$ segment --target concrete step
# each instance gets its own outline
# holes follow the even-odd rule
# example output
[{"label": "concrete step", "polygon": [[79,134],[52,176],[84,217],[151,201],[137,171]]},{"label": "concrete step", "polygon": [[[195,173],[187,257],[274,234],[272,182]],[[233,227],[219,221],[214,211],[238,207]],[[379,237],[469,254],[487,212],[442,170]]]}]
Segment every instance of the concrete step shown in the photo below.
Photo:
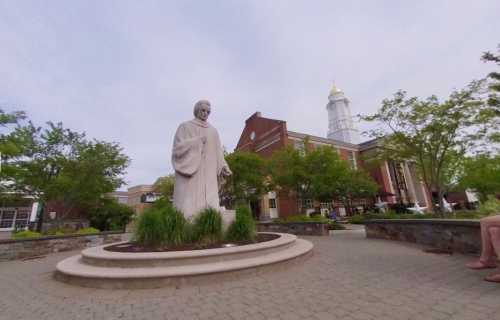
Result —
[{"label": "concrete step", "polygon": [[167,266],[124,268],[89,265],[84,262],[80,254],[63,260],[57,265],[55,277],[64,282],[88,287],[107,288],[154,288],[173,285],[177,287],[188,283],[197,284],[207,281],[219,281],[226,278],[237,277],[243,274],[255,274],[267,267],[271,268],[279,263],[288,261],[303,257],[312,252],[313,247],[312,243],[306,240],[298,239],[290,246],[282,247],[284,250],[241,259],[226,261],[221,261],[183,266]]},{"label": "concrete step", "polygon": [[185,251],[163,252],[147,252],[135,253],[113,252],[104,249],[107,245],[85,249],[81,252],[83,263],[96,266],[129,268],[167,266],[181,266],[196,265],[204,263],[223,262],[260,256],[264,254],[281,251],[285,248],[293,245],[297,238],[296,235],[275,233],[281,237],[273,240],[249,245],[221,248]]}]

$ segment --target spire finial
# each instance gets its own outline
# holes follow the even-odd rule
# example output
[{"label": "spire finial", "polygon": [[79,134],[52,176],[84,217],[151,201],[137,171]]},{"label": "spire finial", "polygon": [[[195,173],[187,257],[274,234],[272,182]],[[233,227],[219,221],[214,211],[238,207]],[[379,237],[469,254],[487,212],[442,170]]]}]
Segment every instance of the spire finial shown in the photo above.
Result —
[{"label": "spire finial", "polygon": [[342,92],[336,85],[334,81],[333,82],[332,87],[330,91],[330,95],[334,95]]}]

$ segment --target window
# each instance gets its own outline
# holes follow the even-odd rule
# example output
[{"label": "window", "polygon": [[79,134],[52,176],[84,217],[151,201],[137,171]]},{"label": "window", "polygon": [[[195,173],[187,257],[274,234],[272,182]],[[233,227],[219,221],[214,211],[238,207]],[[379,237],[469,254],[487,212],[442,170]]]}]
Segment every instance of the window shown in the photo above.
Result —
[{"label": "window", "polygon": [[28,224],[30,216],[31,208],[21,208],[17,209],[13,208],[4,209],[0,210],[0,228],[3,229],[22,228],[26,227]]},{"label": "window", "polygon": [[269,199],[269,208],[276,208],[276,199]]},{"label": "window", "polygon": [[348,154],[348,161],[352,169],[357,169],[357,164],[354,151],[350,151]]},{"label": "window", "polygon": [[19,209],[16,216],[15,223],[16,228],[25,228],[28,224],[30,215],[30,211],[25,209]]},{"label": "window", "polygon": [[313,200],[311,199],[300,199],[298,200],[297,200],[300,206],[300,207],[308,209],[312,209],[313,207]]},{"label": "window", "polygon": [[298,150],[301,155],[305,155],[305,148],[304,141],[300,140],[298,140],[294,142],[294,149],[297,150]]},{"label": "window", "polygon": [[12,228],[15,217],[15,210],[9,209],[5,210],[2,210],[0,213],[0,228]]},{"label": "window", "polygon": [[330,209],[331,207],[331,202],[321,202],[320,204],[320,208],[323,209]]}]

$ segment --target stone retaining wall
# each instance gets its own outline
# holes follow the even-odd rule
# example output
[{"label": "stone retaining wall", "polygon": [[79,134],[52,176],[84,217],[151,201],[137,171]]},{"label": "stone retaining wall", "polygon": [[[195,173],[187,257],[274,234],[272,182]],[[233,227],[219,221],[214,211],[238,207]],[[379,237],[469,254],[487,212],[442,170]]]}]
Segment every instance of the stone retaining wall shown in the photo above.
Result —
[{"label": "stone retaining wall", "polygon": [[128,240],[129,234],[121,232],[103,232],[98,234],[86,235],[52,236],[34,239],[8,240],[0,240],[0,261],[34,258],[35,257],[42,256],[50,253],[80,249],[97,246],[104,244]]},{"label": "stone retaining wall", "polygon": [[328,236],[329,234],[328,224],[324,223],[314,222],[294,222],[284,223],[262,222],[257,223],[257,230],[260,232],[271,232],[288,233],[298,235]]},{"label": "stone retaining wall", "polygon": [[411,242],[420,244],[435,248],[450,250],[454,252],[473,254],[479,254],[481,249],[480,225],[478,220],[431,219],[402,219],[398,220],[370,220],[365,223],[366,234],[367,238],[374,238],[403,241]]}]

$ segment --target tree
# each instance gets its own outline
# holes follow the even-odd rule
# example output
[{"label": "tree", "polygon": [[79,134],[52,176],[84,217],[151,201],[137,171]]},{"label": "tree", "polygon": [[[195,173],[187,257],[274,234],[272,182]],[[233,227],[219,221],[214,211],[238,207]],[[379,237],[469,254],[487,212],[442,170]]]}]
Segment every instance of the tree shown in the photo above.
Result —
[{"label": "tree", "polygon": [[74,208],[78,207],[83,209],[92,208],[98,203],[103,195],[114,190],[124,184],[122,175],[129,162],[128,157],[121,153],[122,150],[117,143],[110,143],[94,140],[92,141],[81,141],[74,146],[76,154],[74,158],[60,160],[62,166],[59,174],[54,180],[52,187],[53,200],[61,202],[65,210],[63,213],[63,217]]},{"label": "tree", "polygon": [[234,152],[226,155],[225,159],[229,166],[232,172],[231,176],[227,177],[223,187],[222,194],[225,199],[231,203],[243,202],[247,204],[258,199],[266,191],[266,162],[259,154],[239,151]]},{"label": "tree", "polygon": [[348,163],[340,158],[335,150],[331,147],[309,148],[305,147],[305,152],[301,154],[301,152],[290,147],[287,147],[273,154],[270,161],[270,174],[273,184],[283,189],[291,191],[296,195],[298,199],[305,199],[309,198],[321,202],[325,202],[336,199],[342,202],[349,212],[354,200],[373,196],[377,189],[376,183],[364,172],[359,170],[351,169]]},{"label": "tree", "polygon": [[172,199],[174,190],[175,180],[175,176],[174,174],[170,174],[166,176],[160,177],[155,181],[154,186],[154,191],[161,194],[163,197],[169,201]]},{"label": "tree", "polygon": [[335,182],[333,186],[333,192],[334,196],[338,201],[342,202],[348,213],[352,210],[354,200],[364,199],[374,197],[378,189],[378,185],[373,180],[365,171],[349,168],[347,169]]},{"label": "tree", "polygon": [[[489,86],[492,92],[500,92],[500,72],[498,71],[494,71],[490,73],[489,74],[488,76],[492,81]],[[482,58],[483,62],[493,62],[497,64],[497,66],[500,66],[500,43],[497,48],[497,54],[491,53],[492,52],[487,52],[483,53]],[[497,106],[500,102],[498,98],[491,102],[492,104],[496,104]]]},{"label": "tree", "polygon": [[[268,168],[271,179],[271,187],[275,187],[279,190],[287,191],[294,194],[299,200],[309,198],[310,196],[311,177],[307,174],[305,163],[305,158],[299,151],[290,146],[286,146],[286,147],[274,153],[271,157],[268,164]],[[297,209],[300,213],[300,207],[297,201]]]},{"label": "tree", "polygon": [[102,231],[109,230],[124,230],[127,224],[130,220],[134,213],[133,209],[123,204],[118,203],[115,199],[101,198],[99,202],[96,207],[91,210],[89,215],[90,225]]},{"label": "tree", "polygon": [[437,194],[440,210],[444,210],[443,197],[446,179],[445,174],[450,176],[450,170],[465,154],[479,147],[488,140],[495,131],[499,123],[499,114],[495,107],[487,103],[484,97],[485,81],[474,81],[465,89],[453,92],[447,100],[440,102],[436,96],[432,96],[424,100],[414,97],[408,98],[405,91],[398,91],[392,99],[386,99],[382,102],[382,106],[375,114],[361,117],[364,121],[377,122],[383,126],[379,129],[371,130],[371,135],[381,139],[383,146],[382,153],[383,157],[398,160],[407,160],[414,161],[427,188]]},{"label": "tree", "polygon": [[322,202],[331,201],[338,188],[338,182],[346,179],[343,179],[350,169],[348,163],[340,158],[337,152],[331,147],[327,147],[325,146],[306,153],[304,161],[305,163],[305,171],[310,181],[310,194],[313,199]]},{"label": "tree", "polygon": [[21,121],[27,117],[23,111],[18,111],[7,113],[2,109],[0,107],[0,177],[1,181],[0,186],[0,191],[2,198],[5,194],[5,191],[8,191],[12,185],[12,183],[8,181],[8,177],[12,175],[15,168],[9,166],[9,162],[11,159],[21,155],[22,146],[22,140],[16,138],[13,132],[15,126],[19,126]]},{"label": "tree", "polygon": [[[43,205],[50,201],[61,201],[65,206],[66,212],[75,207],[86,208],[95,206],[104,193],[110,192],[123,184],[122,175],[129,162],[129,158],[123,154],[118,144],[95,140],[89,141],[85,138],[85,134],[75,132],[63,127],[62,123],[55,124],[49,121],[47,128],[35,127],[31,122],[26,126],[17,128],[13,135],[18,141],[22,141],[20,156],[10,161],[9,165],[15,168],[8,178],[17,190],[32,196]],[[40,230],[43,222],[43,212],[41,212],[38,221],[37,229]]]},{"label": "tree", "polygon": [[474,157],[469,157],[464,161],[463,174],[459,179],[460,186],[466,189],[470,188],[477,192],[482,202],[486,201],[489,195],[493,195],[500,194],[500,155],[491,155],[484,154]]}]

